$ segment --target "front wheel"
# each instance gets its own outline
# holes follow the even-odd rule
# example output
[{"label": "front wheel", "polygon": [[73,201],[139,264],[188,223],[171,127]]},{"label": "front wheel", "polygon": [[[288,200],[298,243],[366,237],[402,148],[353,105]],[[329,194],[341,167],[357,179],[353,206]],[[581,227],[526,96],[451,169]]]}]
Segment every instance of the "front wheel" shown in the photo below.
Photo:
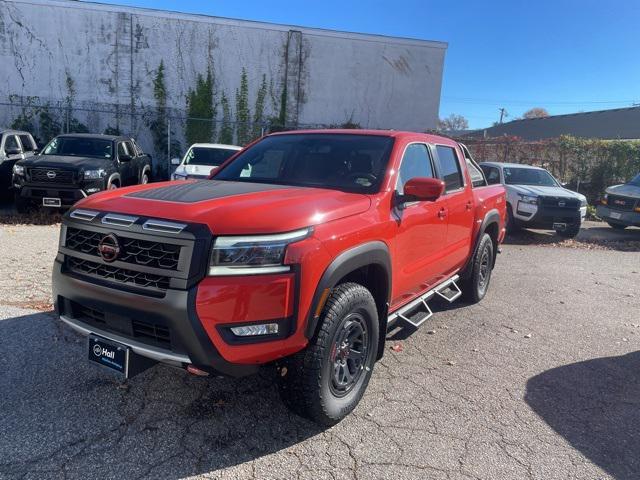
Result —
[{"label": "front wheel", "polygon": [[482,237],[472,260],[472,268],[470,276],[462,284],[462,290],[464,298],[471,303],[479,303],[485,296],[489,285],[494,264],[494,245],[490,236],[485,233]]},{"label": "front wheel", "polygon": [[291,410],[324,426],[330,426],[339,422],[357,406],[365,391],[371,376],[377,352],[379,334],[379,326],[376,305],[371,293],[364,286],[354,283],[345,283],[334,288],[323,310],[319,330],[310,341],[306,349],[285,360],[280,370],[279,389],[282,400]]},{"label": "front wheel", "polygon": [[29,200],[22,197],[19,192],[16,192],[14,198],[14,202],[16,210],[19,214],[24,214],[29,213],[33,210],[34,206],[33,202]]},{"label": "front wheel", "polygon": [[148,170],[144,170],[140,180],[140,184],[143,185],[148,184],[150,180],[149,172]]}]

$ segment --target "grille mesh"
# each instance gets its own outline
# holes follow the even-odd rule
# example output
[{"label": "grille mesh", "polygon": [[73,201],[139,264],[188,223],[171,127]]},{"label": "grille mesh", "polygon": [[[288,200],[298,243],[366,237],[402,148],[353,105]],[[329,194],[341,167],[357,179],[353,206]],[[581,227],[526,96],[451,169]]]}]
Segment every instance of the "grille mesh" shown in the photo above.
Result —
[{"label": "grille mesh", "polygon": [[[118,259],[120,261],[148,267],[172,270],[177,270],[179,261],[181,247],[177,245],[122,237],[118,237],[121,243],[122,251]],[[98,246],[103,237],[107,235],[103,233],[68,227],[67,230],[66,245],[69,249],[90,255],[99,256]]]},{"label": "grille mesh", "polygon": [[608,195],[607,204],[610,208],[618,210],[629,211],[633,210],[637,200],[636,199],[624,197],[616,195]]},{"label": "grille mesh", "polygon": [[74,184],[74,172],[72,171],[55,168],[31,168],[29,171],[29,175],[32,182],[41,183]]},{"label": "grille mesh", "polygon": [[67,268],[73,272],[100,278],[124,284],[146,288],[152,288],[163,291],[167,290],[169,286],[169,277],[151,274],[98,263],[67,256]]}]

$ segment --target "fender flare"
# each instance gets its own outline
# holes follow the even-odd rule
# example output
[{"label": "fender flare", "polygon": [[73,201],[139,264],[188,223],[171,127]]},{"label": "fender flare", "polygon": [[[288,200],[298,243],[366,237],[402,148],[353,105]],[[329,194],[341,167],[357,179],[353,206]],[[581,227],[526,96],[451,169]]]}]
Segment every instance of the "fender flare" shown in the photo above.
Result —
[{"label": "fender flare", "polygon": [[[500,212],[496,209],[492,209],[487,212],[475,237],[471,254],[464,266],[460,272],[460,278],[467,279],[471,274],[473,262],[481,239],[483,235],[491,224],[495,224],[500,228]],[[494,253],[494,265],[495,263],[496,256]]]},{"label": "fender flare", "polygon": [[138,183],[140,183],[145,172],[146,170],[149,174],[149,177],[151,177],[151,170],[150,165],[146,164],[141,168],[138,180]]},{"label": "fender flare", "polygon": [[[338,281],[350,273],[362,267],[374,264],[380,266],[386,274],[386,298],[377,300],[378,311],[383,313],[384,317],[379,319],[381,325],[386,325],[386,317],[392,285],[391,266],[391,257],[387,245],[381,241],[371,241],[351,248],[339,254],[326,268],[316,288],[310,307],[304,333],[306,338],[311,339],[315,333],[319,320],[315,313],[322,300],[322,295],[325,290],[335,287]],[[384,339],[387,332],[380,330],[380,336]]]},{"label": "fender flare", "polygon": [[107,190],[108,190],[113,181],[117,179],[120,183],[120,187],[122,187],[121,178],[119,173],[112,173],[108,178],[106,186]]}]

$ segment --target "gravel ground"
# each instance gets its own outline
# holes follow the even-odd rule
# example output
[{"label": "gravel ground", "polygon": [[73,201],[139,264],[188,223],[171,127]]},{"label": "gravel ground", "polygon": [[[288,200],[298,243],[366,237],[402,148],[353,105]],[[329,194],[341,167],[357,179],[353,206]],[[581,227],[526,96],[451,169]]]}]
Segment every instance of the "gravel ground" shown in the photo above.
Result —
[{"label": "gravel ground", "polygon": [[48,271],[55,252],[57,227],[2,227],[1,243],[8,255],[0,262],[0,426],[0,478],[242,478],[545,479],[635,479],[640,477],[640,346],[640,260],[638,253],[615,250],[531,245],[537,234],[516,239],[503,247],[487,298],[478,305],[439,306],[435,316],[416,332],[392,331],[384,359],[376,365],[370,387],[357,411],[335,427],[324,430],[289,413],[279,401],[269,371],[244,379],[201,379],[160,365],[123,384],[110,373],[87,363],[85,341],[60,325],[50,314],[16,307],[31,292],[36,303],[48,300]]}]

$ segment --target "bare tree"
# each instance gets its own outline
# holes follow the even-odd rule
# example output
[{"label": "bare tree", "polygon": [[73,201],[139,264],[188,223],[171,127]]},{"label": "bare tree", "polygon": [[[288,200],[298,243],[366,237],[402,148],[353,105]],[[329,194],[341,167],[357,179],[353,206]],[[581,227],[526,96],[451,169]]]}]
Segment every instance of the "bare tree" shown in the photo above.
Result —
[{"label": "bare tree", "polygon": [[542,118],[550,116],[547,110],[543,108],[537,107],[531,109],[524,113],[522,118],[527,119],[538,118]]},{"label": "bare tree", "polygon": [[465,130],[469,128],[467,119],[463,115],[452,114],[445,118],[439,120],[438,125],[438,130],[445,131],[454,131]]}]

